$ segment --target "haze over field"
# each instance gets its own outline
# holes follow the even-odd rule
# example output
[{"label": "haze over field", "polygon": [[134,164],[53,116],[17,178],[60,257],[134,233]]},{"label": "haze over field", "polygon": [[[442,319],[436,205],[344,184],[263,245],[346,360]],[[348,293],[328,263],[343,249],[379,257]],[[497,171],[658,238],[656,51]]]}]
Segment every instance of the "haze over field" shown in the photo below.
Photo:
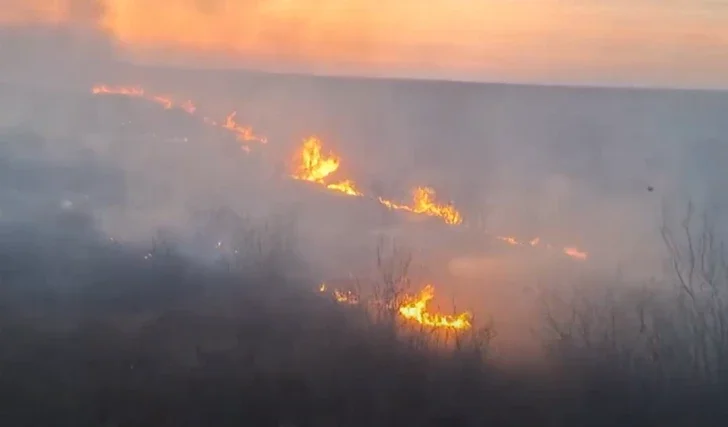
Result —
[{"label": "haze over field", "polygon": [[[75,1],[63,2],[3,2],[0,14],[0,304],[1,338],[17,344],[18,353],[0,353],[0,367],[28,359],[44,369],[18,370],[0,389],[23,389],[10,408],[41,400],[54,413],[74,413],[98,387],[104,390],[88,420],[138,426],[153,421],[152,409],[135,420],[119,401],[146,393],[160,405],[191,377],[205,385],[163,410],[184,414],[210,405],[205,386],[231,395],[243,384],[256,405],[301,421],[330,404],[354,425],[393,425],[409,406],[398,393],[374,404],[361,396],[396,384],[417,389],[414,401],[443,401],[442,417],[423,413],[414,425],[478,425],[491,417],[514,424],[543,421],[581,425],[618,400],[630,417],[638,400],[645,420],[661,418],[683,395],[682,386],[655,394],[671,376],[720,382],[728,341],[724,325],[726,199],[724,195],[728,93],[714,91],[513,85],[413,79],[420,76],[502,81],[709,86],[724,85],[725,58],[711,53],[725,44],[722,4],[651,3],[567,6],[548,1],[434,4],[428,13],[410,1],[374,10],[374,3],[284,2],[155,3]],[[571,380],[615,393],[576,411],[541,400],[541,386],[581,398]],[[226,66],[409,78],[321,77],[213,67]],[[55,378],[67,362],[80,372],[97,368],[99,378],[75,389],[73,376]],[[412,375],[387,385],[354,375],[344,356],[374,379],[379,371]],[[474,402],[495,394],[499,403],[485,412],[453,399],[464,386]],[[341,393],[339,387],[360,390],[344,397],[354,407],[324,403]],[[45,396],[34,385],[45,368],[54,378]],[[533,419],[509,412],[518,403],[537,409]],[[612,389],[599,376],[610,372],[622,381]],[[53,349],[62,355],[43,362],[32,357]],[[607,56],[594,48],[631,47]],[[77,396],[61,402],[52,397],[70,390]],[[606,30],[611,24],[625,25],[619,36]],[[398,33],[390,30],[404,17],[410,18]],[[307,401],[298,408],[273,402]],[[100,363],[86,367],[80,353]],[[209,419],[197,412],[183,421]],[[100,347],[83,350],[94,336]],[[355,413],[374,417],[357,424]]]},{"label": "haze over field", "polygon": [[[310,245],[322,245],[316,263],[339,266],[322,275],[345,276],[369,263],[372,237],[342,240],[339,236],[367,222],[368,235],[394,232],[392,226],[410,215],[391,215],[380,203],[298,195],[293,197],[284,177],[293,174],[291,160],[309,135],[320,138],[324,155],[331,149],[342,159],[336,178],[352,180],[366,196],[406,205],[413,188],[432,187],[441,203],[452,202],[465,222],[444,232],[436,221],[422,223],[415,231],[397,231],[399,242],[436,258],[435,264],[421,259],[448,282],[448,291],[472,301],[479,313],[513,312],[506,300],[517,304],[547,269],[588,269],[602,275],[625,274],[639,280],[662,274],[663,244],[659,231],[665,203],[681,208],[688,194],[697,203],[713,198],[720,168],[715,149],[727,129],[719,115],[728,101],[721,93],[617,90],[488,85],[397,80],[327,79],[236,71],[187,70],[177,67],[141,67],[119,62],[136,45],[144,45],[143,40],[121,45],[118,30],[107,26],[110,16],[134,13],[133,2],[125,5],[75,2],[65,9],[31,9],[17,4],[5,30],[4,72],[7,81],[4,126],[25,129],[26,125],[50,140],[68,140],[47,145],[67,155],[81,148],[100,156],[122,177],[116,187],[118,201],[95,211],[105,232],[118,237],[148,238],[159,227],[187,228],[193,211],[232,206],[236,212],[264,217],[295,202],[297,219]],[[225,124],[251,129],[253,144],[225,128]],[[695,166],[701,156],[711,158],[715,167]],[[91,93],[103,87],[123,94]],[[415,238],[423,229],[436,234]],[[186,6],[169,9],[182,14]]]},{"label": "haze over field", "polygon": [[140,0],[3,0],[0,22],[17,25],[34,24],[57,24],[97,29],[106,33],[127,59],[149,63],[200,66],[260,67],[270,70],[362,75],[463,79],[481,81],[523,81],[547,83],[705,87],[726,87],[728,33],[724,24],[728,18],[728,5],[716,0],[618,0],[607,2],[592,0],[565,2],[554,0],[430,0],[426,8],[417,0],[380,3],[362,0],[339,1],[309,0],[256,0],[220,1],[164,0],[151,3]]}]

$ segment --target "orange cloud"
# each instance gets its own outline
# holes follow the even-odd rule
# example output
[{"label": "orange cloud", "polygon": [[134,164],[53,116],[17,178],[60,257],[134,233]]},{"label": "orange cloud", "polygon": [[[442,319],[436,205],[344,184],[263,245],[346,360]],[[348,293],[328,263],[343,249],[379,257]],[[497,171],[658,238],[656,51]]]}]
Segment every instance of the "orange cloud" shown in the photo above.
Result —
[{"label": "orange cloud", "polygon": [[0,22],[19,19],[60,20],[83,16],[82,11],[95,7],[99,10],[98,23],[138,56],[151,51],[154,58],[171,58],[170,51],[189,61],[213,53],[228,64],[265,64],[274,67],[283,63],[333,71],[347,69],[384,74],[396,72],[482,75],[483,79],[498,76],[548,79],[553,76],[591,76],[638,73],[660,80],[698,73],[706,79],[706,68],[718,77],[728,72],[728,59],[718,54],[728,46],[728,8],[699,0],[666,4],[644,0],[625,2],[616,0],[607,4],[545,0],[504,1],[500,0],[402,0],[381,3],[368,0],[105,0],[102,8],[93,0],[16,0],[15,5],[0,11]]}]

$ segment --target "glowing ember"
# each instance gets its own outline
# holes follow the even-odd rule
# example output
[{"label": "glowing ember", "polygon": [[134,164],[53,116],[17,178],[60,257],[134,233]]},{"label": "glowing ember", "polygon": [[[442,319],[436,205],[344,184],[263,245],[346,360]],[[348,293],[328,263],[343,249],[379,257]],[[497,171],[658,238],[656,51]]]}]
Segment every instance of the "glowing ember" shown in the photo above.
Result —
[{"label": "glowing ember", "polygon": [[196,106],[194,105],[192,101],[188,100],[186,101],[180,105],[180,108],[186,112],[191,115],[195,113],[196,111]]},{"label": "glowing ember", "polygon": [[99,85],[92,88],[92,93],[95,94],[120,95],[132,97],[144,97],[145,93],[143,89],[136,87],[112,87],[104,85]]},{"label": "glowing ember", "polygon": [[350,291],[344,291],[334,290],[334,297],[338,303],[353,305],[357,305],[359,303],[359,299],[357,295]]},{"label": "glowing ember", "polygon": [[567,247],[563,249],[563,253],[575,259],[581,260],[585,260],[588,258],[588,254],[585,252],[579,250],[579,249],[572,247]]},{"label": "glowing ember", "polygon": [[506,237],[498,236],[497,239],[507,243],[511,245],[519,245],[520,243],[519,241],[512,237]]},{"label": "glowing ember", "polygon": [[[497,239],[506,243],[510,245],[517,246],[529,246],[533,247],[542,246],[540,238],[537,237],[527,242],[521,241],[513,237],[507,236],[496,236]],[[562,253],[574,259],[582,261],[586,260],[588,257],[588,253],[579,250],[579,249],[572,247],[566,247],[561,250]],[[547,244],[543,247],[548,250],[553,250],[554,248],[550,245]]]},{"label": "glowing ember", "polygon": [[152,97],[152,100],[157,103],[161,105],[166,109],[171,109],[175,106],[174,105],[173,101],[168,98],[161,96],[157,95]]},{"label": "glowing ember", "polygon": [[[331,294],[336,302],[343,304],[354,305],[359,304],[359,296],[355,293],[351,291],[346,291],[335,289]],[[327,293],[327,287],[326,283],[321,283],[318,288],[319,293]]]}]

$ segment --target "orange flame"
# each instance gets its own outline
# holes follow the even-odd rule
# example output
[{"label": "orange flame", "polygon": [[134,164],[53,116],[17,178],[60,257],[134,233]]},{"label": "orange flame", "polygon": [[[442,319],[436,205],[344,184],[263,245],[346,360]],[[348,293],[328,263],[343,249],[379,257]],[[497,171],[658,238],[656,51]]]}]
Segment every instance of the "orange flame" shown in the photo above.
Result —
[{"label": "orange flame", "polygon": [[581,260],[585,260],[588,258],[588,254],[574,247],[567,247],[563,249],[563,253],[575,259]]},{"label": "orange flame", "polygon": [[511,245],[519,245],[521,244],[518,240],[513,237],[508,237],[498,236],[497,239],[507,243]]},{"label": "orange flame", "polygon": [[[336,302],[343,304],[354,305],[359,304],[359,296],[355,293],[351,291],[343,291],[336,288],[332,293],[332,294]],[[320,283],[318,290],[321,293],[327,293],[327,287],[326,283]]]},{"label": "orange flame", "polygon": [[[403,319],[417,323],[424,326],[436,328],[445,328],[462,330],[469,329],[472,325],[472,315],[468,312],[452,315],[447,315],[429,312],[427,309],[429,302],[434,298],[435,290],[432,285],[426,285],[417,296],[406,296],[404,303],[399,306],[397,312]],[[360,302],[359,296],[354,292],[335,289],[331,294],[337,303],[351,305],[358,305]],[[326,283],[320,283],[318,290],[321,293],[326,293],[328,289]],[[387,307],[391,304],[385,304]]]},{"label": "orange flame", "polygon": [[296,170],[292,176],[295,179],[319,183],[323,183],[324,179],[338,170],[340,163],[340,159],[336,156],[332,154],[326,155],[322,154],[322,143],[317,137],[313,136],[305,140],[301,149],[297,154],[295,161],[298,164]]},{"label": "orange flame", "polygon": [[461,224],[463,220],[461,214],[456,210],[452,204],[441,205],[436,202],[436,193],[431,187],[417,187],[413,192],[413,202],[414,200],[413,212],[420,213],[432,216],[437,216],[443,218],[446,223],[454,225]]},{"label": "orange flame", "polygon": [[[92,93],[98,95],[118,95],[138,98],[142,98],[160,105],[165,109],[179,108],[192,116],[197,112],[197,107],[191,100],[187,100],[177,105],[171,98],[157,94],[149,94],[143,88],[119,86],[115,87],[104,85],[97,85],[92,88]],[[251,126],[243,126],[235,121],[236,112],[233,112],[226,117],[225,123],[221,125],[215,121],[207,117],[203,117],[202,121],[206,124],[213,126],[220,126],[234,134],[237,140],[241,142],[253,142],[268,143],[266,138],[255,134]],[[249,146],[242,146],[243,151],[250,152],[251,150]]]},{"label": "orange flame", "polygon": [[[529,246],[534,247],[539,246],[541,241],[539,237],[537,237],[527,242],[521,241],[513,237],[507,236],[496,236],[497,239],[514,246]],[[574,247],[565,247],[560,251],[564,254],[574,259],[582,261],[588,259],[588,253],[580,250]],[[547,249],[553,249],[552,246],[547,244],[545,247]]]},{"label": "orange flame", "polygon": [[92,93],[95,94],[120,95],[134,97],[144,97],[145,93],[143,89],[136,87],[112,87],[104,85],[99,85],[92,88]]},{"label": "orange flame", "polygon": [[422,290],[417,297],[410,297],[399,309],[399,314],[405,319],[414,321],[422,325],[438,328],[467,329],[471,327],[471,321],[472,315],[468,312],[455,315],[445,315],[427,312],[427,306],[434,297],[435,291],[433,285],[427,285]]},{"label": "orange flame", "polygon": [[[292,178],[316,183],[330,190],[353,196],[364,196],[353,181],[346,179],[339,182],[326,184],[325,180],[338,171],[341,159],[330,152],[327,156],[322,153],[322,143],[317,137],[313,136],[306,139],[296,158],[297,166]],[[451,203],[441,204],[437,202],[435,191],[429,187],[417,187],[412,191],[412,205],[401,204],[379,197],[378,202],[391,210],[400,210],[440,218],[446,223],[452,225],[461,225],[463,221],[462,215]],[[108,86],[103,84],[92,87],[92,93],[99,95],[118,95],[145,99],[158,104],[167,109],[178,108],[192,115],[196,115],[198,109],[190,99],[178,105],[168,97],[147,93],[143,88],[136,86]],[[230,131],[241,142],[251,142],[268,143],[267,138],[255,134],[250,126],[243,126],[236,122],[236,112],[232,111],[226,118],[223,124],[205,116],[200,117],[203,123]],[[537,247],[542,245],[547,249],[553,249],[549,244],[543,245],[538,237],[525,243],[511,237],[496,237],[500,240],[512,245]],[[585,261],[589,254],[573,247],[562,248],[562,253],[574,259]],[[250,145],[242,145],[241,150],[251,152]]]},{"label": "orange flame", "polygon": [[358,305],[359,301],[358,295],[350,291],[344,291],[334,290],[334,296],[335,300],[339,303],[353,305]]},{"label": "orange flame", "polygon": [[224,124],[223,123],[223,127],[233,132],[236,136],[239,141],[244,142],[252,142],[250,141],[259,142],[263,144],[268,143],[267,138],[255,135],[251,127],[249,126],[242,126],[235,121],[235,119],[237,112],[234,111],[228,115]]},{"label": "orange flame", "polygon": [[356,196],[360,196],[364,195],[356,188],[356,186],[353,181],[347,179],[343,181],[336,183],[327,185],[327,188],[332,190],[341,192],[349,195]]},{"label": "orange flame", "polygon": [[433,188],[427,187],[416,187],[412,193],[412,205],[401,205],[379,197],[379,202],[390,209],[408,211],[417,214],[422,214],[430,216],[439,217],[446,223],[452,225],[460,225],[463,220],[462,216],[458,210],[451,204],[439,204],[436,200],[436,194]]},{"label": "orange flame", "polygon": [[395,210],[402,210],[411,211],[411,208],[405,205],[401,205],[393,202],[389,200],[379,197],[378,199],[379,203],[385,206],[390,209]]},{"label": "orange flame", "polygon": [[192,115],[196,112],[196,107],[191,100],[186,101],[180,105],[180,108],[189,114]]},{"label": "orange flame", "polygon": [[175,106],[174,105],[173,101],[168,98],[158,95],[156,95],[152,97],[153,101],[161,105],[166,109],[171,109]]},{"label": "orange flame", "polygon": [[336,183],[326,184],[325,179],[335,173],[339,168],[341,162],[340,158],[332,153],[327,154],[322,154],[322,142],[317,137],[313,136],[304,140],[303,146],[296,155],[294,161],[296,165],[295,172],[291,175],[294,179],[312,182],[323,185],[330,190],[353,196],[361,196],[364,194],[358,190],[355,183],[351,180],[347,179]]}]

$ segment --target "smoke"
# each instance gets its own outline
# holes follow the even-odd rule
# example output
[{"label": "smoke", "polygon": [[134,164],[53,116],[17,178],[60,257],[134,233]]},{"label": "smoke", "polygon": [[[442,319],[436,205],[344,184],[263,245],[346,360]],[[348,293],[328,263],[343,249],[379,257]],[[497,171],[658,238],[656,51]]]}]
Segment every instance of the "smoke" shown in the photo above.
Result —
[{"label": "smoke", "polygon": [[[726,8],[714,2],[677,2],[662,4],[641,0],[607,5],[566,3],[553,0],[537,0],[525,2],[432,0],[426,11],[417,0],[383,4],[362,0],[348,1],[345,6],[330,0],[252,0],[229,2],[202,2],[194,0],[164,0],[151,3],[139,0],[35,0],[30,2],[3,0],[0,22],[95,26],[110,35],[115,44],[123,46],[123,55],[138,62],[195,66],[199,64],[314,73],[507,81],[565,83],[700,87],[725,87],[726,62],[720,54],[724,49]],[[612,30],[616,22],[621,31]]]},{"label": "smoke", "polygon": [[[71,2],[51,10],[19,2],[6,5],[0,32],[0,338],[13,351],[0,351],[3,418],[42,425],[64,419],[68,425],[157,425],[161,413],[180,418],[178,423],[230,424],[248,419],[251,425],[351,424],[398,425],[484,425],[487,421],[587,425],[595,420],[697,419],[718,413],[726,341],[724,332],[726,200],[724,196],[728,98],[725,93],[522,86],[405,80],[329,78],[179,66],[152,67],[125,62],[129,49],[107,26],[110,11],[92,2]],[[442,313],[473,312],[474,328],[457,335],[404,322],[392,308],[373,308],[365,293],[390,289],[396,298],[434,288],[430,309]],[[340,194],[315,183],[291,180],[294,155],[312,134],[341,159],[331,183],[350,178],[367,198]],[[463,215],[463,224],[446,224],[441,218],[386,209],[376,197],[406,204],[414,187],[429,186]],[[317,291],[322,281],[332,290],[365,294],[358,305],[343,305]],[[219,16],[231,2],[187,2],[200,15]],[[91,91],[98,84],[131,87],[130,96]],[[228,116],[263,139],[224,127]],[[525,360],[539,369],[514,372]],[[688,201],[693,201],[692,223],[685,223]],[[679,281],[664,269],[665,260],[681,276]],[[685,241],[684,229],[692,227],[696,237]],[[151,22],[160,7],[149,3]]]},{"label": "smoke", "polygon": [[[185,238],[185,250],[199,259],[212,260],[241,250],[252,240],[234,225],[207,226],[211,217],[262,229],[268,227],[271,248],[283,234],[294,234],[304,248],[297,253],[317,279],[377,276],[374,255],[381,233],[413,251],[413,287],[433,281],[445,307],[450,297],[485,317],[492,315],[502,332],[508,338],[528,336],[533,301],[544,282],[565,286],[586,277],[614,277],[618,272],[635,283],[663,274],[664,249],[660,233],[664,204],[680,207],[688,194],[706,208],[719,192],[721,147],[704,141],[723,141],[728,129],[718,113],[728,106],[724,95],[695,92],[547,88],[410,81],[318,78],[182,68],[133,66],[119,61],[126,52],[104,24],[110,11],[95,2],[71,2],[55,12],[13,2],[0,41],[0,123],[2,150],[0,209],[3,221],[41,220],[52,213],[82,212],[106,238],[150,246],[161,229]],[[431,185],[443,200],[452,200],[466,219],[462,228],[450,227],[434,219],[388,211],[372,201],[321,192],[314,187],[287,179],[293,154],[308,135],[318,135],[329,149],[342,156],[341,173],[352,178],[365,192],[405,202],[414,186]],[[230,112],[268,138],[268,145],[253,145],[247,154],[233,135],[208,125],[185,112],[136,98],[91,95],[90,88],[97,83],[140,85],[151,93],[172,97],[178,104],[191,98],[202,115],[220,121]],[[571,245],[590,254],[586,261],[572,260],[561,251]],[[505,235],[526,243],[538,238],[544,247],[514,246],[497,239]],[[205,3],[200,14],[223,14],[224,4]],[[695,145],[706,147],[696,155]]]},{"label": "smoke", "polygon": [[95,0],[39,1],[24,2],[3,0],[2,5],[3,10],[0,14],[0,77],[2,81],[39,86],[53,86],[62,83],[66,85],[83,85],[100,73],[114,61],[117,53],[116,40],[102,28],[102,19],[104,15],[103,3]]}]

